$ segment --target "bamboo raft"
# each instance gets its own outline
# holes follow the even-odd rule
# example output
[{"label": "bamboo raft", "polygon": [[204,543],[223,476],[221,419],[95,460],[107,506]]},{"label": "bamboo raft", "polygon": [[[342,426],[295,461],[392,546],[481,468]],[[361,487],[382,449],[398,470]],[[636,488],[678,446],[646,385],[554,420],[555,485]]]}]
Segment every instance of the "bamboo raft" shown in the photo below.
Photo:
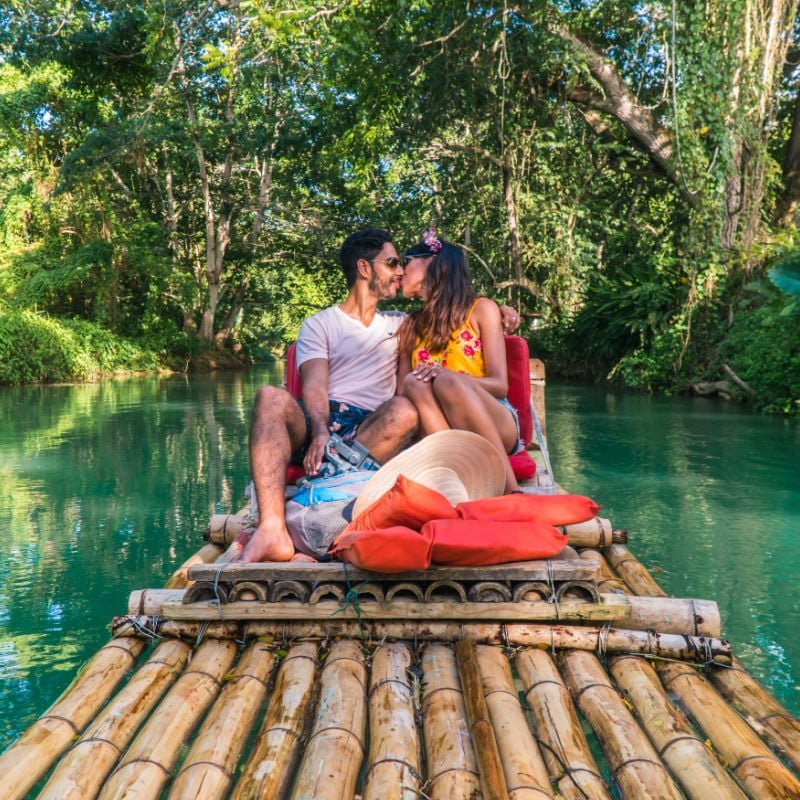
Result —
[{"label": "bamboo raft", "polygon": [[717,604],[709,600],[670,598],[629,550],[626,535],[601,518],[566,528],[570,545],[561,559],[481,568],[435,568],[422,573],[384,576],[334,564],[228,564],[218,561],[247,518],[244,512],[211,518],[207,543],[175,572],[165,588],[133,591],[127,614],[113,618],[111,640],[95,654],[58,701],[0,757],[0,798],[187,800],[289,798],[293,800],[503,798],[514,800],[611,798],[800,799],[800,724],[744,668],[723,639]]}]

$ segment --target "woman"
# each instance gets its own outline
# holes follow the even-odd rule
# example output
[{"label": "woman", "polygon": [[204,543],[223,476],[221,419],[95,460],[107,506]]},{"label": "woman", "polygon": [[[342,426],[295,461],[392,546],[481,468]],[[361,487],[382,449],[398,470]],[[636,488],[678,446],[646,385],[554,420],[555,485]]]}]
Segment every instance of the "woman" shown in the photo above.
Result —
[{"label": "woman", "polygon": [[[461,249],[437,237],[435,231],[426,231],[422,241],[405,253],[405,271],[401,286],[404,297],[421,297],[424,306],[407,317],[401,329],[398,374],[398,391],[413,401],[419,412],[421,432],[425,435],[449,428],[469,430],[484,436],[504,455],[516,453],[522,448],[516,411],[506,400],[508,385],[505,351],[500,312],[493,300],[477,296],[471,285],[465,255]],[[504,458],[506,465],[506,493],[520,490],[508,460]]]}]

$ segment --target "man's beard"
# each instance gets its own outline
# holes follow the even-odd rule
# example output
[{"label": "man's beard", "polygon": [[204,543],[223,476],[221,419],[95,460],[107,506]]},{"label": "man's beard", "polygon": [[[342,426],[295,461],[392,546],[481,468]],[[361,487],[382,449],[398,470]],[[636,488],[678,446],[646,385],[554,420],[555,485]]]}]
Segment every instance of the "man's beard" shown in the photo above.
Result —
[{"label": "man's beard", "polygon": [[381,299],[393,299],[397,291],[393,291],[395,280],[394,278],[384,281],[379,278],[376,270],[372,268],[371,273],[371,277],[368,284],[368,288],[370,292],[377,295]]}]

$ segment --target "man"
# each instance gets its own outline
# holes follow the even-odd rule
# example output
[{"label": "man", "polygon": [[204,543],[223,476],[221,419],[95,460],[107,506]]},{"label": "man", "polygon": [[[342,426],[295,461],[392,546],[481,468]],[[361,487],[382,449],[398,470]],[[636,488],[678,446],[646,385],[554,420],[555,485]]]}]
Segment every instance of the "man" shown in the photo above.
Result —
[{"label": "man", "polygon": [[417,410],[407,398],[395,396],[396,380],[397,334],[403,313],[378,311],[378,302],[396,297],[404,270],[388,231],[368,228],[350,235],[340,249],[340,260],[349,291],[343,303],[326,309],[304,321],[297,341],[296,356],[303,382],[303,408],[282,387],[264,386],[256,394],[250,438],[250,459],[260,523],[236,560],[249,562],[290,560],[296,553],[285,525],[284,502],[286,469],[293,457],[300,458],[308,476],[319,472],[326,443],[334,430],[344,437],[353,436],[382,464],[410,442],[417,428]]},{"label": "man", "polygon": [[[247,562],[292,560],[296,553],[285,524],[284,503],[286,470],[292,459],[301,460],[307,474],[312,476],[319,472],[326,444],[332,432],[354,439],[382,464],[413,441],[419,420],[415,406],[407,398],[396,396],[397,333],[405,314],[377,309],[379,302],[396,298],[404,268],[387,230],[367,229],[349,235],[340,249],[340,261],[349,292],[343,303],[325,309],[303,322],[297,341],[296,356],[303,383],[302,407],[284,388],[270,386],[260,388],[256,397],[250,436],[251,469],[259,512],[260,523],[235,560]],[[518,323],[516,312],[504,306],[504,314],[514,328]]]}]

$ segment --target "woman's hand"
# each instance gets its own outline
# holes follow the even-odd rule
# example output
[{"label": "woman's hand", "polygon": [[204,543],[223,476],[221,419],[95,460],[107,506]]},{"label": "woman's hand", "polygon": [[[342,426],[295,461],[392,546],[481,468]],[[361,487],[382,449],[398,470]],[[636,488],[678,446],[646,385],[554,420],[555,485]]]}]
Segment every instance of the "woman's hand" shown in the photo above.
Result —
[{"label": "woman's hand", "polygon": [[424,364],[417,366],[413,373],[417,380],[426,382],[431,381],[441,372],[447,368],[437,364]]}]

